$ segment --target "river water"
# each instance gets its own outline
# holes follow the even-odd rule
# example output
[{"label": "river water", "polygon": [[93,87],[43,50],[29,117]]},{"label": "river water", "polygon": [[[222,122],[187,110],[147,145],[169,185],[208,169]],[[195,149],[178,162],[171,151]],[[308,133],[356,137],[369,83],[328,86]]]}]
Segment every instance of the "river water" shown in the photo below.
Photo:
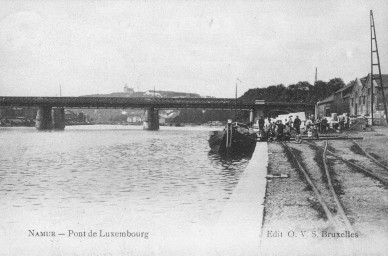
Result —
[{"label": "river water", "polygon": [[[202,250],[188,246],[196,239],[201,244],[211,243],[214,233],[210,231],[222,213],[249,161],[249,157],[237,157],[233,159],[226,159],[209,152],[208,140],[210,128],[198,127],[163,127],[158,131],[143,131],[141,127],[131,126],[95,126],[68,126],[65,131],[55,132],[40,132],[32,128],[0,128],[0,201],[1,205],[0,234],[0,255],[23,255],[23,251],[31,255],[131,255],[138,254],[142,255],[201,254],[207,249],[205,245]],[[138,237],[124,238],[100,237],[108,232],[137,232]],[[41,231],[52,231],[56,233],[55,237],[38,237],[31,234]],[[97,233],[96,237],[87,236],[93,232]]]}]

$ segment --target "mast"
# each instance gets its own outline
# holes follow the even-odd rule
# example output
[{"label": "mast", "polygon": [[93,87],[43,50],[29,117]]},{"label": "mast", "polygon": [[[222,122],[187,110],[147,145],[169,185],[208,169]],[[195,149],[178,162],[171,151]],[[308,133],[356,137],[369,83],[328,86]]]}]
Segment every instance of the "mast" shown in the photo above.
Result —
[{"label": "mast", "polygon": [[237,83],[236,81],[235,92],[235,102],[234,117],[235,121],[238,121],[236,120],[236,116],[237,102]]},{"label": "mast", "polygon": [[317,73],[317,68],[316,66],[315,75],[315,83],[316,83],[318,78]]},{"label": "mast", "polygon": [[[372,126],[373,124],[373,106],[374,98],[373,81],[375,80],[379,80],[380,82],[380,86],[377,85],[379,90],[381,90],[384,107],[384,110],[386,118],[387,123],[388,125],[388,114],[386,101],[385,96],[383,83],[382,79],[380,62],[378,50],[376,33],[375,28],[374,19],[372,10],[370,10],[370,14],[371,46],[371,80],[370,78],[371,84],[371,108]],[[378,66],[378,73],[376,78],[373,73],[374,69],[374,66]],[[374,59],[375,55],[377,59],[377,63],[374,63]],[[376,47],[373,47],[373,43],[374,45]]]}]

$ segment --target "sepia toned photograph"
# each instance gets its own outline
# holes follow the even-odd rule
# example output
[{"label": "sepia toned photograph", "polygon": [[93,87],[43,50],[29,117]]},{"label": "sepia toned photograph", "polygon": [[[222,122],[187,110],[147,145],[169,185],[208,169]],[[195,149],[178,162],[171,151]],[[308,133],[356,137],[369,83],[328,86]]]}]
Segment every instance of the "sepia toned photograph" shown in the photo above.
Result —
[{"label": "sepia toned photograph", "polygon": [[0,0],[0,256],[185,256],[250,256],[337,255],[341,256],[388,255],[388,2],[384,0],[271,0],[163,0],[50,0]]}]

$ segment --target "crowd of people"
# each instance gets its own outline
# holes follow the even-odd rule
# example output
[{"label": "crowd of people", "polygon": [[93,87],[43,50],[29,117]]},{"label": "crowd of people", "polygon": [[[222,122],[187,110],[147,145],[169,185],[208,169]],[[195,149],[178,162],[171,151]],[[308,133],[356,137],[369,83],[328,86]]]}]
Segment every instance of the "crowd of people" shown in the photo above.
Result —
[{"label": "crowd of people", "polygon": [[259,120],[259,136],[261,140],[276,141],[289,141],[291,137],[291,130],[296,127],[300,132],[300,126],[301,122],[298,116],[297,116],[293,122],[291,118],[287,121],[287,119],[284,125],[281,120],[277,120],[276,122],[271,120],[271,118],[268,118],[267,124],[262,116]]},{"label": "crowd of people", "polygon": [[[315,119],[314,115],[310,115],[304,122],[304,129],[305,130],[301,131],[302,122],[298,115],[293,121],[292,115],[284,122],[281,120],[272,121],[270,117],[266,123],[262,115],[258,122],[259,126],[259,136],[262,141],[289,141],[291,137],[291,133],[293,130],[296,136],[303,134],[301,133],[307,134],[308,137],[312,137],[319,138],[319,134],[326,134],[330,128],[330,124],[325,116],[321,116]],[[342,115],[332,122],[332,128],[338,130],[343,131],[350,128],[350,119],[348,115]]]}]

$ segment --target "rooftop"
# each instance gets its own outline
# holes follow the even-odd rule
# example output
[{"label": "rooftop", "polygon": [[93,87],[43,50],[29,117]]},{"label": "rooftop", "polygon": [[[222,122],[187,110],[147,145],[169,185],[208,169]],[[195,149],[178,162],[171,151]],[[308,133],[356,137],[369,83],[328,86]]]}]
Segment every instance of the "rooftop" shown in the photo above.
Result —
[{"label": "rooftop", "polygon": [[331,95],[324,99],[318,102],[318,105],[323,104],[330,102],[334,100],[334,94]]},{"label": "rooftop", "polygon": [[345,86],[334,93],[339,93],[347,90],[348,89],[352,88],[354,85],[354,83],[350,84],[346,86]]},{"label": "rooftop", "polygon": [[[388,88],[388,74],[384,74],[380,75],[382,76],[383,87],[386,88]],[[362,83],[362,86],[365,86],[365,82],[370,79],[366,79],[370,77],[370,72],[367,76],[360,79]],[[375,80],[378,85],[380,86],[380,80]],[[379,78],[378,77],[375,73],[374,76],[375,78]]]}]

